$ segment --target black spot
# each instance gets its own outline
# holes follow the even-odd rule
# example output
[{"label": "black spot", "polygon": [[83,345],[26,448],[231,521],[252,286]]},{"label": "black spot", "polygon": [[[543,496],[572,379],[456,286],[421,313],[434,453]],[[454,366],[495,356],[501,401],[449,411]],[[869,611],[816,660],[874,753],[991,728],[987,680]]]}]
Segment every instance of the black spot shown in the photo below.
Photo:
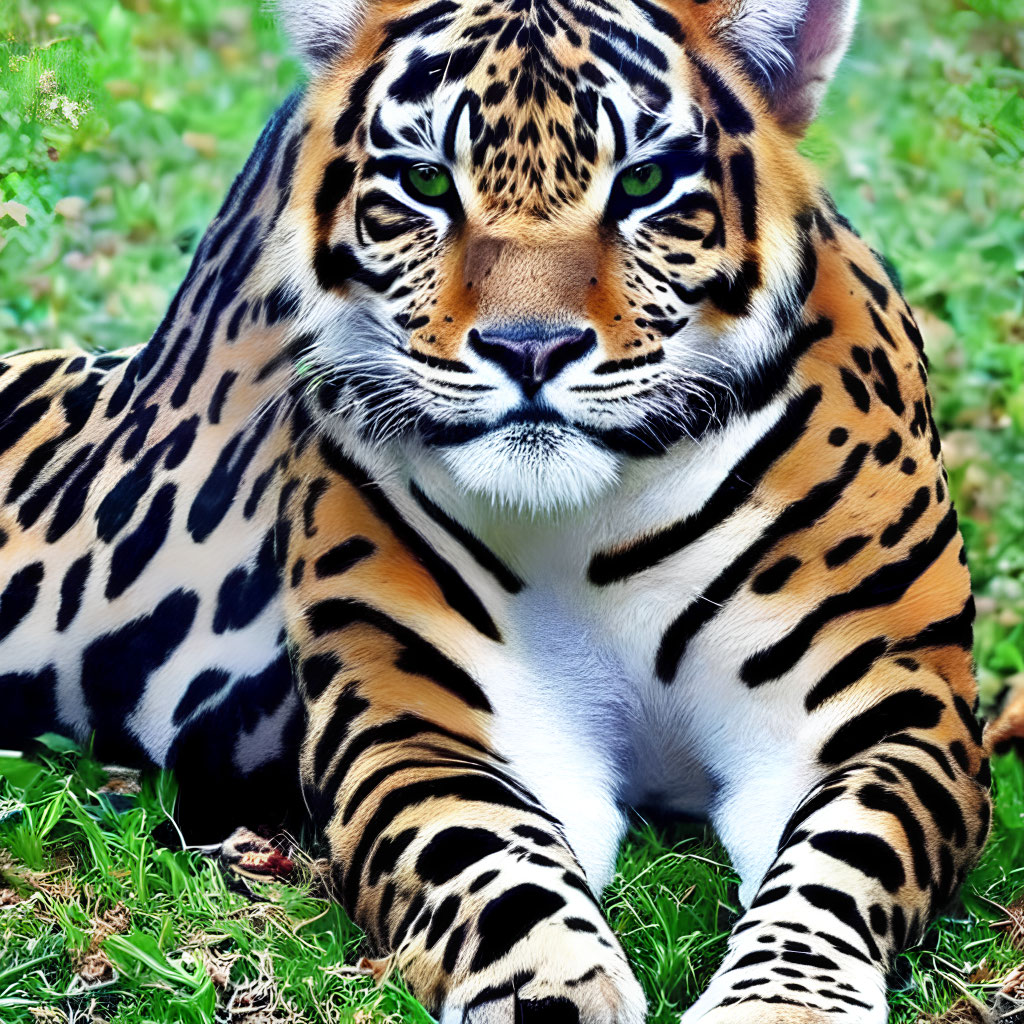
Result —
[{"label": "black spot", "polygon": [[873,932],[883,938],[888,933],[888,918],[883,907],[877,903],[873,903],[869,908],[869,919]]},{"label": "black spot", "polygon": [[419,856],[416,867],[418,874],[426,881],[439,885],[451,880],[471,865],[492,854],[506,848],[508,844],[498,836],[486,829],[455,826],[443,830],[433,837]]},{"label": "black spot", "polygon": [[237,496],[243,475],[253,460],[275,421],[274,415],[265,414],[257,418],[254,424],[248,425],[238,432],[223,448],[214,467],[199,488],[189,511],[187,527],[192,538],[197,544],[205,541],[221,522]]},{"label": "black spot", "polygon": [[586,919],[570,916],[564,919],[564,923],[566,927],[575,932],[590,933],[598,933],[598,927]]},{"label": "black spot", "polygon": [[110,571],[105,590],[107,600],[115,599],[125,592],[141,575],[149,563],[166,541],[174,508],[174,501],[177,490],[176,484],[167,483],[157,492],[139,525],[116,545],[111,557]]},{"label": "black spot", "polygon": [[824,559],[826,566],[831,569],[846,563],[854,557],[870,541],[870,537],[862,535],[856,535],[844,539],[826,552]]},{"label": "black spot", "polygon": [[749,909],[752,910],[778,901],[784,898],[791,890],[790,886],[784,885],[759,892],[757,896],[751,904]]},{"label": "black spot", "polygon": [[850,350],[855,362],[862,373],[870,373],[871,369],[871,361],[869,353],[862,346],[854,345]]},{"label": "black spot", "polygon": [[5,640],[31,611],[35,605],[44,575],[44,567],[42,562],[34,562],[11,575],[0,597],[0,641]]},{"label": "black spot", "polygon": [[556,845],[557,841],[554,837],[540,829],[530,825],[521,824],[513,827],[511,831],[515,834],[530,841],[539,846],[544,847]]},{"label": "black spot", "polygon": [[341,662],[336,655],[329,653],[320,653],[307,658],[302,664],[301,673],[306,699],[312,701],[317,700],[328,686],[342,666]]},{"label": "black spot", "polygon": [[208,421],[212,424],[219,424],[224,404],[231,388],[238,376],[235,371],[227,370],[221,377],[211,398],[207,414]]},{"label": "black spot", "polygon": [[481,911],[478,923],[479,943],[470,968],[475,972],[484,969],[505,955],[539,923],[561,910],[566,904],[566,900],[557,893],[532,883],[525,883],[513,887],[492,900]]},{"label": "black spot", "polygon": [[126,722],[143,692],[150,674],[163,666],[185,639],[191,629],[199,603],[198,595],[181,589],[169,593],[149,614],[143,614],[125,625],[94,640],[85,650],[82,657],[81,682],[82,690],[91,712],[98,750],[106,757],[119,757],[126,753],[138,756],[137,746],[126,729]]},{"label": "black spot", "polygon": [[776,952],[768,950],[759,950],[744,955],[729,968],[729,971],[737,970],[763,963],[776,959],[778,955]]},{"label": "black spot", "polygon": [[831,445],[836,447],[840,447],[846,443],[849,437],[848,431],[840,426],[832,429],[828,436],[828,440]]},{"label": "black spot", "polygon": [[266,534],[251,567],[241,566],[228,573],[220,586],[213,622],[213,630],[217,634],[241,629],[253,622],[277,594],[280,584],[280,578],[275,553],[277,529],[273,526]]},{"label": "black spot", "polygon": [[845,367],[841,367],[840,374],[843,384],[857,408],[863,413],[867,413],[870,408],[870,396],[862,380]]},{"label": "black spot", "polygon": [[318,558],[315,564],[315,573],[318,578],[324,578],[343,574],[361,561],[373,554],[376,549],[375,545],[364,537],[353,537],[334,547]]},{"label": "black spot", "polygon": [[429,950],[434,947],[453,924],[461,903],[461,898],[453,894],[445,898],[435,911],[432,917],[430,926],[425,941],[425,948]]},{"label": "black spot", "polygon": [[794,556],[786,556],[755,576],[751,584],[751,589],[756,593],[765,595],[777,592],[786,584],[791,576],[801,565],[800,559]]},{"label": "black spot", "polygon": [[901,451],[902,443],[900,436],[894,431],[890,431],[888,435],[881,441],[876,444],[874,448],[874,457],[880,465],[886,465],[894,461]]},{"label": "black spot", "polygon": [[4,748],[21,750],[30,738],[52,729],[57,718],[56,690],[58,678],[54,665],[48,665],[37,672],[5,673],[0,674],[0,692],[3,696],[3,714],[0,718],[0,743]]},{"label": "black spot", "polygon": [[496,869],[482,873],[468,886],[467,891],[470,893],[474,893],[484,888],[498,876],[500,872]]},{"label": "black spot", "polygon": [[63,632],[73,621],[79,611],[83,592],[89,576],[92,558],[91,554],[88,553],[72,563],[65,574],[61,586],[61,599],[57,614],[56,627],[58,632]]},{"label": "black spot", "polygon": [[580,1020],[579,1009],[573,1001],[565,997],[548,997],[540,1000],[524,999],[516,999],[516,1024],[579,1024]]},{"label": "black spot", "polygon": [[442,961],[442,969],[449,974],[455,969],[466,936],[467,926],[464,922],[454,930],[446,943]]},{"label": "black spot", "polygon": [[911,528],[921,517],[928,508],[931,496],[929,487],[921,487],[915,493],[914,497],[903,510],[898,521],[889,525],[881,534],[880,541],[882,547],[893,547],[903,539]]}]

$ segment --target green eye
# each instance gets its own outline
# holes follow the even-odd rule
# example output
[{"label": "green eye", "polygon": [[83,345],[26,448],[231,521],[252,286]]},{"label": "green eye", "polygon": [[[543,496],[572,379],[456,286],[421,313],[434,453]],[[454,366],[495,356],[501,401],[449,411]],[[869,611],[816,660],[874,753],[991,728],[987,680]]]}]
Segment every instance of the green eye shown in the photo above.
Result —
[{"label": "green eye", "polygon": [[437,199],[447,194],[452,187],[452,180],[448,172],[439,166],[427,164],[417,164],[409,167],[407,173],[407,180],[413,194],[417,194],[428,199]]},{"label": "green eye", "polygon": [[663,178],[662,168],[656,162],[641,163],[624,171],[619,179],[624,192],[631,197],[644,197],[655,191],[662,182]]}]

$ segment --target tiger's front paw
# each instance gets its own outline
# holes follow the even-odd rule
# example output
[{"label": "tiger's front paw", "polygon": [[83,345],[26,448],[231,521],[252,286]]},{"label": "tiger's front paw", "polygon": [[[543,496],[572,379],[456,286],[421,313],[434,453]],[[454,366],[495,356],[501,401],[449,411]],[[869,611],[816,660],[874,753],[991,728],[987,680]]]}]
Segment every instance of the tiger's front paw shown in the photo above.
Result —
[{"label": "tiger's front paw", "polygon": [[[888,1016],[887,1007],[883,999],[880,1005],[874,997],[871,1002],[858,998],[847,989],[841,994],[844,1001],[840,1002],[824,998],[825,1007],[802,1005],[800,993],[792,988],[783,993],[764,998],[743,998],[741,993],[725,997],[716,1005],[709,1005],[705,996],[682,1016],[681,1024],[886,1024]],[[789,983],[800,988],[808,987],[799,983]]]},{"label": "tiger's front paw", "polygon": [[718,1007],[699,1017],[691,1018],[690,1013],[684,1014],[681,1024],[884,1024],[886,1016],[852,1017],[844,1012],[837,1014],[797,1005],[775,1004],[756,1001],[724,1007]]},{"label": "tiger's front paw", "polygon": [[528,940],[518,944],[510,955],[477,974],[469,970],[449,991],[440,1016],[441,1024],[643,1024],[646,1017],[646,999],[611,931],[604,923],[588,932],[573,931],[563,925],[541,926]]}]

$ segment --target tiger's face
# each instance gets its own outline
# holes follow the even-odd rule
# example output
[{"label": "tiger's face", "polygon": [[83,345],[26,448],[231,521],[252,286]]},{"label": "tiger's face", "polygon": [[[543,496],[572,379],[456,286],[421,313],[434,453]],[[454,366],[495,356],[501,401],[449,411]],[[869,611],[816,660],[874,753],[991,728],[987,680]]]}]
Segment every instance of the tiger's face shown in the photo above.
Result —
[{"label": "tiger's face", "polygon": [[302,148],[297,273],[301,272],[324,417],[353,425],[375,444],[399,443],[415,454],[431,450],[461,486],[500,502],[537,509],[579,505],[615,483],[625,459],[661,451],[687,437],[698,438],[733,412],[735,394],[776,353],[805,268],[794,215],[813,187],[794,153],[793,136],[771,116],[758,90],[696,15],[687,20],[650,0],[631,0],[614,8],[596,0],[421,0],[372,8],[346,50],[320,64],[307,99],[311,122]]}]

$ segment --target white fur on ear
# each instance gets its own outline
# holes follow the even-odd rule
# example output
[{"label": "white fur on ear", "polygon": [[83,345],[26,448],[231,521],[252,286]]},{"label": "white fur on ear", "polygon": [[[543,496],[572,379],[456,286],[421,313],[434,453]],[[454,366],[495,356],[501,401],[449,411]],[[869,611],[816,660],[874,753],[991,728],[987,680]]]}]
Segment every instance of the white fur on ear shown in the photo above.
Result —
[{"label": "white fur on ear", "polygon": [[339,52],[343,51],[357,29],[366,7],[366,0],[272,0],[272,7],[276,10],[278,18],[297,53],[313,71],[328,64]]},{"label": "white fur on ear", "polygon": [[831,79],[850,41],[856,20],[858,0],[738,0],[717,27],[717,33],[730,44],[764,86],[780,121],[793,126],[804,126],[813,119]]}]

